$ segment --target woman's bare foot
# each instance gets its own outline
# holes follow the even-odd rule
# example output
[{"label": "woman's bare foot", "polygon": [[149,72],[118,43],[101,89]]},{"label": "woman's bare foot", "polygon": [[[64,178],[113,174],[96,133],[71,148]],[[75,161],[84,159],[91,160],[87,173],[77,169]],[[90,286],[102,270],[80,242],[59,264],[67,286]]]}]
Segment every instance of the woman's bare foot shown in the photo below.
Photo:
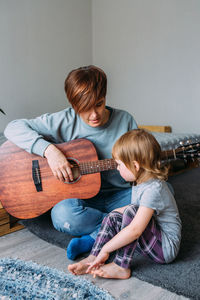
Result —
[{"label": "woman's bare foot", "polygon": [[86,274],[86,272],[89,266],[88,263],[89,263],[93,262],[96,257],[92,255],[89,255],[89,256],[82,260],[76,263],[68,265],[68,269],[71,273],[75,275],[79,275]]},{"label": "woman's bare foot", "polygon": [[94,277],[98,276],[100,277],[109,278],[124,279],[128,279],[131,275],[131,271],[130,269],[126,269],[119,266],[113,262],[112,263],[106,264],[102,266],[98,269],[91,271],[91,275],[92,273]]}]

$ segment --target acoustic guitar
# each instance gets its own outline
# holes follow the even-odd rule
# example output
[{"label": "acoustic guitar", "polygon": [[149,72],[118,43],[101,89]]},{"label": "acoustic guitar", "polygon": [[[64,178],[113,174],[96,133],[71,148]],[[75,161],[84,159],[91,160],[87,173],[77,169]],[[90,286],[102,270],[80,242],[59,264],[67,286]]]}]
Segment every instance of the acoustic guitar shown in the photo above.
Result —
[{"label": "acoustic guitar", "polygon": [[[27,152],[8,141],[3,144],[0,148],[0,200],[4,208],[13,216],[20,219],[27,219],[36,217],[44,213],[53,207],[57,203],[62,200],[68,198],[78,198],[85,199],[94,197],[99,192],[101,183],[100,172],[116,169],[117,165],[113,159],[109,159],[99,160],[94,145],[89,140],[83,139],[78,139],[65,143],[56,145],[64,154],[73,166],[72,171],[73,171],[74,181],[70,183],[60,181],[54,177],[48,164],[47,159]],[[171,159],[183,159],[199,157],[200,142],[191,144],[183,145],[175,149],[162,152],[163,161],[167,161]]]}]

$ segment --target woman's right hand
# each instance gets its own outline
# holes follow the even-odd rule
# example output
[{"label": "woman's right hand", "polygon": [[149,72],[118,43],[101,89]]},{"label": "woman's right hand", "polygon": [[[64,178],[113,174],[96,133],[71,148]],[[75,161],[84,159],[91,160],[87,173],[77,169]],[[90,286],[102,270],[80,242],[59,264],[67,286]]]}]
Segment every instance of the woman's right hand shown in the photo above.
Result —
[{"label": "woman's right hand", "polygon": [[73,181],[73,176],[71,168],[73,167],[68,161],[65,156],[55,145],[51,144],[50,144],[46,149],[44,153],[44,157],[46,157],[49,165],[52,171],[54,176],[58,179],[63,182],[66,181],[68,182]]}]

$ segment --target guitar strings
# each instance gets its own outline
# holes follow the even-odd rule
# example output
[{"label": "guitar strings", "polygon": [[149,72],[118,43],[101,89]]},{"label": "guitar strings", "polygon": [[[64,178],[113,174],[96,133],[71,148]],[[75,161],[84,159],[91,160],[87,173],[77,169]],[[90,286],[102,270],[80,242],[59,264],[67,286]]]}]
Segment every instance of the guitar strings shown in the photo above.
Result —
[{"label": "guitar strings", "polygon": [[[79,170],[81,175],[93,173],[102,171],[107,170],[115,169],[117,165],[115,161],[111,159],[104,159],[106,160],[102,160],[91,162],[87,162],[81,163],[78,165],[75,163],[73,163],[72,171],[73,170]],[[39,168],[39,170],[40,174],[45,175],[53,174],[51,170],[52,169],[47,170],[43,170]],[[38,173],[36,172],[38,171],[33,171],[34,174]]]},{"label": "guitar strings", "polygon": [[[72,170],[73,170],[77,171],[78,169],[80,175],[90,174],[107,170],[115,169],[117,166],[115,160],[111,159],[104,159],[104,160],[85,162],[79,164],[79,166],[76,162],[72,161],[71,164],[73,164],[73,166]],[[188,157],[192,158],[197,157],[199,157],[200,155],[199,153],[196,153],[196,151],[200,145],[200,143],[199,142],[191,145],[184,145],[176,149],[162,151],[163,157],[163,159],[170,160],[170,158],[172,158],[176,159],[178,154],[183,154],[184,158]],[[49,167],[49,170],[43,170],[39,168],[37,171],[33,171],[33,174],[36,175],[39,169],[39,171],[40,175],[50,175],[48,174],[54,175]],[[188,153],[188,150],[192,151]]]}]

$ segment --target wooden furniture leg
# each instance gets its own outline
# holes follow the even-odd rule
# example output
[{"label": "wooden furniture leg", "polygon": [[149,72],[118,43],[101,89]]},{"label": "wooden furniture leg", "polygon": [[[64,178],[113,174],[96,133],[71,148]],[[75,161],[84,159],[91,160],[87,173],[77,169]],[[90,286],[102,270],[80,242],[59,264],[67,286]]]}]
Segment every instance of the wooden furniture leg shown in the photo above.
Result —
[{"label": "wooden furniture leg", "polygon": [[18,223],[18,220],[7,213],[0,201],[0,236],[2,236],[6,234],[11,233],[24,228],[24,226]]}]

